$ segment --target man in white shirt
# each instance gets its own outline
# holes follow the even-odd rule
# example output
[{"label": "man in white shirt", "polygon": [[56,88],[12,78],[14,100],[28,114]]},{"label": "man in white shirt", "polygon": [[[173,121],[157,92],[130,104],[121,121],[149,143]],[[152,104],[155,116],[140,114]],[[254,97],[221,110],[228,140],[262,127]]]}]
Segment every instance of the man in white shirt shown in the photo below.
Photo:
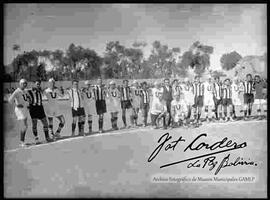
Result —
[{"label": "man in white shirt", "polygon": [[163,94],[161,93],[162,94],[158,94],[158,99],[152,102],[151,111],[150,110],[152,125],[154,129],[158,128],[158,126],[160,119],[163,119],[163,128],[166,129],[167,129],[169,118],[169,112],[167,110],[167,105],[165,100],[163,100]]},{"label": "man in white shirt", "polygon": [[183,125],[186,126],[186,118],[188,114],[188,109],[187,104],[184,100],[183,98],[183,94],[181,93],[175,93],[174,95],[174,99],[171,104],[171,112],[173,121],[173,125],[174,127]]},{"label": "man in white shirt", "polygon": [[[58,97],[63,97],[64,93],[64,91],[59,90],[55,85],[55,80],[52,78],[50,78],[48,82],[49,83],[49,87],[46,89],[45,90],[45,94],[48,100],[46,107],[45,105],[45,110],[48,117],[48,126],[50,134],[54,135],[54,138],[55,139],[60,137],[60,133],[65,123],[65,119],[62,112],[60,111],[58,103]],[[59,123],[58,128],[55,134],[54,134],[53,129],[53,117],[55,117],[58,119]]]},{"label": "man in white shirt", "polygon": [[27,121],[28,111],[27,107],[28,107],[27,95],[25,91],[25,90],[27,86],[27,82],[25,79],[21,79],[19,83],[19,88],[16,89],[11,95],[8,100],[8,102],[12,104],[13,102],[15,105],[15,114],[19,123],[20,127],[20,137],[21,147],[25,147],[25,136],[28,126]]}]

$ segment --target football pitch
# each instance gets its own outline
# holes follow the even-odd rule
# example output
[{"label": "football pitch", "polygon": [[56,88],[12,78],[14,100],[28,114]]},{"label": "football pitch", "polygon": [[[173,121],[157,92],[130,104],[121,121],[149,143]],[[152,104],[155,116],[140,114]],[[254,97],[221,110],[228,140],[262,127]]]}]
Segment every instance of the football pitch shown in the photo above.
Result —
[{"label": "football pitch", "polygon": [[[133,129],[127,129],[82,137],[77,137],[39,146],[35,146],[25,149],[18,149],[19,135],[12,106],[5,104],[4,123],[5,152],[4,157],[4,197],[158,197],[183,197],[197,198],[202,197],[223,197],[227,198],[238,197],[266,197],[267,191],[267,121],[240,121],[224,123],[215,123],[205,124],[195,129],[178,128],[165,130],[152,130],[148,127]],[[201,168],[187,168],[187,162],[160,169],[161,165],[211,152],[205,148],[197,152],[183,152],[184,146],[180,143],[174,150],[162,151],[152,162],[148,162],[148,158],[157,146],[159,138],[165,133],[169,133],[175,141],[180,135],[189,143],[200,134],[206,133],[207,137],[201,140],[212,144],[226,137],[238,143],[246,142],[247,146],[244,150],[240,149],[217,155],[217,159],[221,159],[228,154],[234,159],[239,156],[256,162],[258,166],[243,166],[227,167],[221,170],[217,176],[252,176],[256,178],[254,182],[250,183],[236,182],[232,183],[192,182],[154,182],[152,177],[159,176],[214,176],[214,170],[210,172],[209,167]],[[71,112],[68,102],[64,101],[59,105],[66,119],[66,124],[62,132],[62,136],[69,136],[71,128]],[[29,127],[26,137],[26,143],[34,140],[31,129],[31,124],[29,119]],[[104,122],[105,130],[110,129],[110,115],[106,113]],[[45,139],[40,122],[38,126],[40,138]],[[97,116],[93,120],[93,129],[97,132]],[[118,119],[118,126],[122,127],[121,113]],[[58,127],[55,119],[55,129]],[[85,131],[88,129],[86,122]],[[143,120],[139,117],[139,123]],[[126,118],[129,124],[129,117]]]}]

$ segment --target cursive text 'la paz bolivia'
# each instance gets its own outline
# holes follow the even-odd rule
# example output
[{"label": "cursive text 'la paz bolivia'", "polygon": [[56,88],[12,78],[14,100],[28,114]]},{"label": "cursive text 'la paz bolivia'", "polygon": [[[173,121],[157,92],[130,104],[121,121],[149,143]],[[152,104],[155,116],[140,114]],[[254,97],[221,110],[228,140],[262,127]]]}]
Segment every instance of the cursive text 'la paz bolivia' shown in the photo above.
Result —
[{"label": "cursive text 'la paz bolivia'", "polygon": [[[207,133],[203,133],[199,135],[194,139],[186,146],[183,147],[185,147],[183,152],[194,151],[198,152],[201,150],[208,150],[211,152],[209,153],[190,158],[166,164],[161,166],[160,168],[169,167],[169,166],[186,162],[193,160],[197,160],[201,158],[206,157],[212,156],[213,159],[213,155],[222,153],[235,150],[238,149],[247,147],[247,143],[243,142],[239,144],[230,140],[226,137],[218,141],[215,141],[210,144],[211,143],[206,142],[207,137]],[[148,162],[152,162],[162,151],[174,151],[180,143],[184,143],[187,141],[182,137],[184,136],[180,136],[175,140],[173,140],[171,135],[168,133],[164,133],[158,140],[158,145],[150,155],[148,159]],[[220,163],[222,163],[218,168],[216,172],[217,174],[220,170],[220,169],[228,166],[227,161],[228,163],[228,157],[227,157]],[[194,166],[190,166],[189,164],[188,168],[192,167],[196,167]],[[212,166],[213,164],[215,162],[212,162]]]}]

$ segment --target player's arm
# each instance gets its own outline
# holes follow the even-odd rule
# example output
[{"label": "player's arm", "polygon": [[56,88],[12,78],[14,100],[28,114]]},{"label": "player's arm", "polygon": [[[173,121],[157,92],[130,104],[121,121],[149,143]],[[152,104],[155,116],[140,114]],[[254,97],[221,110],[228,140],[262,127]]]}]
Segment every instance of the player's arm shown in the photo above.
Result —
[{"label": "player's arm", "polygon": [[14,102],[15,97],[16,99],[17,93],[15,90],[10,96],[8,99],[8,102],[11,104],[15,103]]}]

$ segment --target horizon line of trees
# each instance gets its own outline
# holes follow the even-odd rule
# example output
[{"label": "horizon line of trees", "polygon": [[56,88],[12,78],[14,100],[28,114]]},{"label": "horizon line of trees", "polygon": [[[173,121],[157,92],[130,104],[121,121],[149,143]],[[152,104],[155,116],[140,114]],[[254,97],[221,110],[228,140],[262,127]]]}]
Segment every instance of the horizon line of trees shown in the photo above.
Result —
[{"label": "horizon line of trees", "polygon": [[[181,54],[180,47],[169,48],[167,44],[163,44],[159,41],[153,41],[150,57],[144,58],[143,49],[148,44],[144,42],[134,42],[131,47],[126,47],[118,41],[111,41],[106,44],[106,48],[103,57],[99,56],[94,50],[71,43],[65,51],[57,49],[53,51],[49,50],[42,50],[38,51],[34,50],[26,52],[21,52],[18,44],[13,45],[14,58],[9,66],[13,68],[11,73],[4,72],[4,82],[11,82],[18,81],[21,77],[31,81],[38,79],[45,81],[52,77],[59,81],[77,78],[81,80],[85,80],[94,79],[100,76],[103,78],[111,78],[120,79],[124,78],[133,79],[157,78],[170,77],[186,77],[191,69],[197,75],[202,74],[209,69],[210,63],[210,57],[214,50],[212,46],[205,45],[197,41],[192,44],[189,49]],[[224,55],[220,59],[222,69],[229,70],[235,67],[238,61],[243,57],[235,51]],[[222,72],[215,71],[217,75]]]}]

